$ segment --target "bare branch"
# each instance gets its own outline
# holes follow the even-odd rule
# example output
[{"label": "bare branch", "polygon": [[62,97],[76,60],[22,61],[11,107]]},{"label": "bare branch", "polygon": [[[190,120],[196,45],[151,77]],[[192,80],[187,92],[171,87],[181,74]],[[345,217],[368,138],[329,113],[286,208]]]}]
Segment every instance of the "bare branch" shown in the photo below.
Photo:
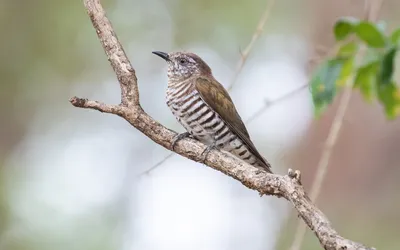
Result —
[{"label": "bare branch", "polygon": [[[354,80],[351,76],[346,83],[345,88],[341,97],[338,108],[328,134],[317,168],[317,172],[310,191],[310,197],[315,203],[318,198],[323,183],[325,179],[333,150],[339,137],[345,115],[351,99]],[[376,21],[379,11],[384,0],[366,0],[366,20]],[[302,223],[298,222],[293,243],[290,248],[292,250],[300,250],[306,230],[306,226]],[[356,64],[360,63],[365,55],[366,48],[362,47],[356,58]]]},{"label": "bare branch", "polygon": [[[89,108],[121,116],[137,129],[158,144],[187,158],[198,162],[202,161],[202,153],[207,146],[193,139],[184,139],[177,142],[173,151],[172,142],[176,133],[166,128],[149,116],[140,106],[138,98],[137,83],[135,73],[114,33],[110,23],[107,18],[99,0],[83,0],[105,51],[120,83],[122,91],[122,105],[116,106],[78,98],[71,98],[71,102],[75,107]],[[320,210],[312,204],[301,184],[299,172],[290,170],[288,175],[282,176],[265,172],[254,167],[223,151],[213,150],[207,156],[204,163],[208,166],[225,174],[241,182],[244,186],[257,191],[262,195],[272,195],[285,198],[290,201],[301,217],[315,234],[324,248],[329,250],[344,249],[373,249],[344,238],[335,231],[328,220]]]},{"label": "bare branch", "polygon": [[115,114],[120,115],[124,113],[124,107],[123,107],[119,105],[110,105],[106,104],[96,101],[92,101],[87,99],[75,97],[71,97],[70,101],[73,106],[88,109],[92,109],[105,113]]},{"label": "bare branch", "polygon": [[243,68],[252,49],[256,41],[257,41],[261,34],[264,28],[266,22],[275,3],[275,0],[269,0],[265,10],[259,21],[259,22],[250,42],[247,46],[243,52],[241,52],[241,58],[238,64],[237,68],[235,72],[232,80],[230,86],[226,87],[229,92],[233,87],[237,80],[238,76]]},{"label": "bare branch", "polygon": [[101,43],[110,63],[118,78],[121,90],[121,103],[125,106],[139,105],[139,94],[136,75],[134,70],[120,43],[119,42],[110,22],[106,16],[104,9],[100,6],[100,0],[93,1],[84,1],[84,4]]}]

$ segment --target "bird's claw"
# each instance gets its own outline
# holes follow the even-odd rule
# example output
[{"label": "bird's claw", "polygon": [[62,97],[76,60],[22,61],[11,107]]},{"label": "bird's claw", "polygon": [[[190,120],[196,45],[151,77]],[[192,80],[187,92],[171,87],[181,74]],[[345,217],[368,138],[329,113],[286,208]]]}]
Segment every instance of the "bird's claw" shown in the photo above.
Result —
[{"label": "bird's claw", "polygon": [[204,163],[206,159],[206,158],[211,151],[211,150],[218,149],[215,142],[214,143],[208,146],[207,147],[201,154],[201,162],[203,162]]},{"label": "bird's claw", "polygon": [[188,132],[185,132],[178,134],[175,136],[174,137],[171,144],[172,150],[174,150],[175,146],[178,141],[191,136],[192,135]]}]

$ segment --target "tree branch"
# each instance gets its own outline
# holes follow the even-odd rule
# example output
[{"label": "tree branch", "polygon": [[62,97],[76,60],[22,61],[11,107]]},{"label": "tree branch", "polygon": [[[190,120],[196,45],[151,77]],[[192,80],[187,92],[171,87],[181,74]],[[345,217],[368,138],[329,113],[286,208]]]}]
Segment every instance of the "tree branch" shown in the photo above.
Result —
[{"label": "tree branch", "polygon": [[100,0],[96,0],[94,1],[84,1],[85,7],[95,29],[102,46],[114,71],[115,71],[117,77],[120,84],[121,92],[121,104],[126,107],[131,106],[139,106],[139,93],[135,71],[126,55],[122,46],[119,42],[117,37],[108,18],[106,16],[105,12],[100,3]]},{"label": "tree branch", "polygon": [[[208,166],[225,174],[241,182],[244,186],[257,191],[262,195],[273,195],[279,197],[283,197],[292,203],[299,215],[316,235],[324,248],[329,250],[340,249],[373,249],[344,238],[335,231],[326,217],[309,199],[300,182],[300,172],[290,170],[288,175],[283,176],[264,172],[222,151],[214,150],[208,154],[204,163]],[[70,102],[77,107],[93,109],[103,112],[121,116],[137,129],[158,144],[172,151],[172,141],[176,133],[166,128],[152,118],[140,108],[138,87],[135,72],[128,59],[112,28],[111,24],[107,18],[99,0],[84,0],[85,6],[100,40],[119,81],[121,89],[121,105],[110,105],[75,97],[71,98]],[[200,162],[202,158],[201,154],[207,146],[193,139],[184,139],[177,142],[173,151],[189,159]]]},{"label": "tree branch", "polygon": [[110,105],[106,104],[96,101],[92,101],[87,99],[75,97],[71,97],[70,101],[73,106],[88,109],[92,109],[105,113],[116,114],[121,116],[124,112],[124,107],[123,107],[119,105]]}]

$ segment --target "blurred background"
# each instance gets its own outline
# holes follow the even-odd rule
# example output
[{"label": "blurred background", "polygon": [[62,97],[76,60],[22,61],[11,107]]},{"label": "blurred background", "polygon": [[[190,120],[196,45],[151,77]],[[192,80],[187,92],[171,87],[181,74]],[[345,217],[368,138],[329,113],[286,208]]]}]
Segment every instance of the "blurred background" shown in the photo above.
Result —
[{"label": "blurred background", "polygon": [[[50,249],[105,250],[141,250],[188,249],[197,250],[244,249],[259,250],[288,249],[293,239],[294,228],[299,220],[294,210],[286,201],[272,197],[263,197],[216,171],[176,155],[172,156],[151,172],[143,174],[171,153],[152,142],[119,117],[88,110],[73,108],[67,100],[74,95],[114,103],[119,103],[119,87],[81,1],[63,1],[41,0],[32,1],[0,0],[0,76],[0,250]],[[308,191],[312,183],[323,145],[336,110],[337,100],[319,120],[314,120],[310,92],[306,89],[287,100],[263,109],[265,102],[274,100],[306,83],[320,53],[333,46],[332,25],[339,16],[364,16],[364,0],[278,0],[273,7],[261,35],[230,93],[257,147],[272,164],[275,172],[286,173],[288,168],[301,169],[305,187]],[[137,73],[143,107],[155,119],[171,129],[183,131],[165,104],[166,64],[150,52],[154,50],[169,51],[185,50],[197,53],[210,65],[216,78],[226,86],[230,85],[242,50],[247,46],[268,3],[264,0],[191,0],[102,0],[108,15]],[[399,249],[400,212],[400,120],[387,121],[380,106],[366,104],[355,91],[330,163],[328,175],[317,203],[341,235],[380,249]],[[385,0],[379,17],[387,22],[388,31],[400,26],[400,19],[397,14],[400,4],[397,0]],[[308,230],[302,250],[321,249],[318,240]]]}]

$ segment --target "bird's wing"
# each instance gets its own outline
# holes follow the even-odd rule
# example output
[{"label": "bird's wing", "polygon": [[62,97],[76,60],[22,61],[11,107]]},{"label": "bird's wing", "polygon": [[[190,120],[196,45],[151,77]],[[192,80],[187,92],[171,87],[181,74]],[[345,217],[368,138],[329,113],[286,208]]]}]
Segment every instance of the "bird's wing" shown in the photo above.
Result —
[{"label": "bird's wing", "polygon": [[224,120],[231,130],[234,133],[243,141],[252,154],[258,158],[261,162],[265,164],[267,168],[271,168],[269,164],[261,155],[257,150],[251,140],[248,132],[230,97],[228,93],[225,89],[219,82],[212,78],[208,77],[198,77],[195,81],[195,88],[199,93],[203,101],[205,102]]}]

